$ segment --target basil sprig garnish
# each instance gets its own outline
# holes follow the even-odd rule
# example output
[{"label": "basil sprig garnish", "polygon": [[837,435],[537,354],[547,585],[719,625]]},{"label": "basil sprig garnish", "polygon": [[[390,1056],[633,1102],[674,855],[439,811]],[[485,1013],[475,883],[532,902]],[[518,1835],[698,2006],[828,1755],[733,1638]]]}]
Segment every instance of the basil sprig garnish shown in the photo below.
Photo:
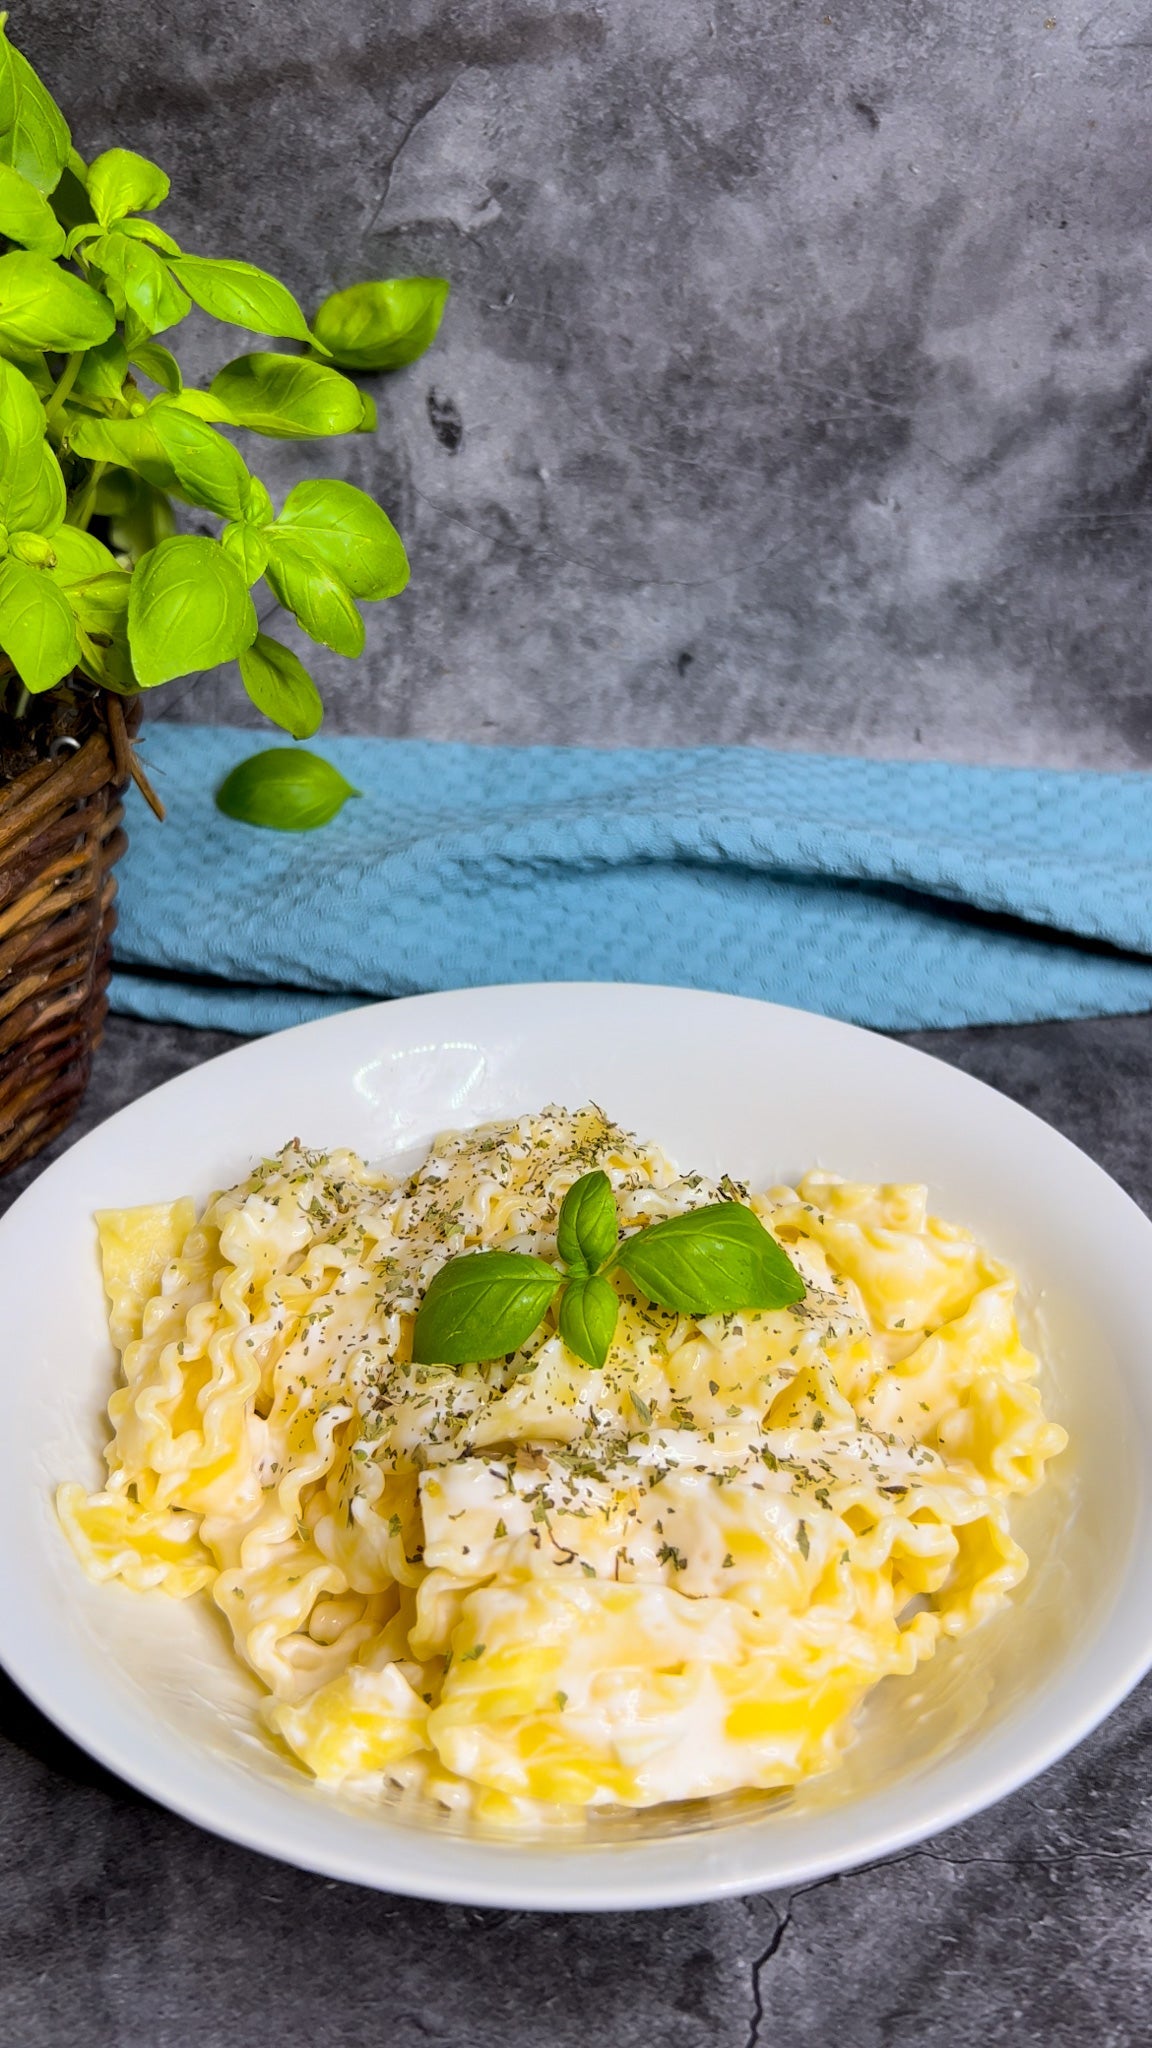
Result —
[{"label": "basil sprig garnish", "polygon": [[617,1267],[646,1298],[669,1310],[699,1316],[784,1307],[803,1298],[806,1286],[793,1263],[750,1208],[732,1201],[708,1205],[620,1237],[617,1209],[608,1175],[598,1169],[578,1178],[563,1200],[557,1226],[558,1267],[526,1254],[490,1250],[453,1257],[432,1279],[416,1317],[412,1353],[414,1363],[458,1365],[483,1362],[521,1349],[559,1293],[558,1324],[562,1341],[589,1366],[602,1368],[613,1340],[620,1302],[607,1274]]}]

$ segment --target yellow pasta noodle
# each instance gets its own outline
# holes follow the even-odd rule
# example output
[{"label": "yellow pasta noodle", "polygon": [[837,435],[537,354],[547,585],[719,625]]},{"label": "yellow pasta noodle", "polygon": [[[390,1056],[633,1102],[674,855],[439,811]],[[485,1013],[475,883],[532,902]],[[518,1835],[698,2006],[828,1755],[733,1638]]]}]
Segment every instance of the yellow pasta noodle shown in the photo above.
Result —
[{"label": "yellow pasta noodle", "polygon": [[[112,1337],[122,1358],[103,1491],[61,1486],[59,1517],[88,1573],[183,1598],[211,1589],[241,1657],[264,1684],[267,1733],[320,1780],[382,1791],[398,1783],[496,1820],[785,1786],[833,1765],[851,1738],[855,1708],[881,1677],[903,1673],[1002,1604],[1028,1568],[1009,1526],[1011,1499],[1038,1486],[1066,1435],[1046,1417],[1014,1312],[1015,1278],[965,1232],[929,1216],[923,1188],[853,1184],[821,1171],[763,1194],[686,1172],[589,1105],[442,1136],[412,1176],[396,1183],[347,1150],[321,1154],[290,1145],[196,1215],[189,1201],[100,1215]],[[498,1247],[554,1258],[558,1207],[571,1184],[594,1165],[609,1174],[624,1231],[726,1198],[748,1202],[802,1271],[808,1293],[791,1308],[692,1318],[653,1306],[616,1270],[620,1317],[606,1365],[595,1371],[564,1346],[551,1313],[520,1352],[483,1367],[412,1363],[413,1316],[435,1272],[463,1250]]]}]

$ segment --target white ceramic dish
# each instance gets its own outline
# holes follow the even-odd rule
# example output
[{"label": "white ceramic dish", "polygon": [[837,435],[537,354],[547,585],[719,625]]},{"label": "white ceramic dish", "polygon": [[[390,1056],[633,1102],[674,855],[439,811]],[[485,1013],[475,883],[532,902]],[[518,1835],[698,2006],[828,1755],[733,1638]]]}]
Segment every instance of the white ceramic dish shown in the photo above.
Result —
[{"label": "white ceramic dish", "polygon": [[[796,1883],[888,1854],[987,1806],[1057,1759],[1114,1707],[1152,1662],[1152,1333],[1147,1306],[1152,1226],[1104,1173],[1049,1127],[970,1077],[884,1039],[822,1018],[731,997],[644,987],[557,984],[448,993],[364,1008],[251,1044],[176,1079],[112,1118],[46,1171],[0,1224],[6,1303],[0,1410],[6,1418],[0,1537],[7,1581],[0,1609],[0,1656],[14,1679],[65,1731],[123,1777],[205,1828],[306,1868],[384,1889],[480,1905],[568,1909],[664,1906]],[[453,1831],[433,1816],[405,1818],[320,1791],[262,1744],[251,1713],[252,1694],[207,1606],[93,1586],[82,1576],[55,1522],[50,1495],[61,1476],[97,1481],[103,1410],[113,1380],[91,1214],[95,1208],[207,1193],[295,1134],[317,1147],[348,1143],[374,1159],[413,1159],[437,1129],[588,1097],[706,1173],[725,1168],[763,1185],[819,1163],[854,1177],[927,1180],[938,1211],[973,1228],[1024,1276],[1031,1335],[1047,1355],[1045,1403],[1073,1443],[1016,1522],[1034,1566],[1009,1610],[906,1680],[887,1680],[872,1698],[846,1766],[785,1802],[750,1801],[605,1823],[583,1844],[501,1842]]]}]

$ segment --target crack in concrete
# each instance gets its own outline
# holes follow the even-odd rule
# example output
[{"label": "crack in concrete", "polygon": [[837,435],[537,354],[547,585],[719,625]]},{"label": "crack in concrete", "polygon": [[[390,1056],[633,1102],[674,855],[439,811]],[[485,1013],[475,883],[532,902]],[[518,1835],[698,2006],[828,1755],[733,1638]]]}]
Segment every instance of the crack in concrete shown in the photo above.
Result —
[{"label": "crack in concrete", "polygon": [[790,1899],[782,1917],[772,1907],[776,1924],[771,1940],[761,1954],[753,1960],[751,1974],[753,2008],[749,2030],[744,2048],[757,2048],[761,2038],[760,2030],[765,2015],[761,1991],[761,1975],[778,1951],[792,1920],[792,1899]]},{"label": "crack in concrete", "polygon": [[795,1902],[835,1884],[846,1883],[882,1870],[891,1870],[920,1861],[928,1861],[952,1868],[988,1867],[992,1868],[1045,1869],[1092,1860],[1129,1864],[1133,1862],[1152,1865],[1152,1845],[1122,1850],[1076,1848],[1054,1855],[1033,1853],[1016,1856],[979,1855],[952,1855],[919,1846],[901,1855],[880,1859],[848,1871],[833,1873],[789,1893],[782,1913],[769,1902],[776,1923],[769,1943],[751,1964],[752,2014],[743,2048],[762,2048],[761,2029],[766,2016],[762,1988],[762,1974],[779,1952],[786,1934],[793,1923]]}]

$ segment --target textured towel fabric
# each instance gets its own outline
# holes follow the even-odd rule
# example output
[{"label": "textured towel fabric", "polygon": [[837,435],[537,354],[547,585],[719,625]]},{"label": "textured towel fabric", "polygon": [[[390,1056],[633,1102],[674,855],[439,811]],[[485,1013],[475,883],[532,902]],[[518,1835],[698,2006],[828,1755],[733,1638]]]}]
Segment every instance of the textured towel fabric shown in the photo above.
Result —
[{"label": "textured towel fabric", "polygon": [[1152,1009],[1152,777],[878,762],[727,748],[684,751],[489,748],[450,743],[332,738],[321,749],[364,794],[323,831],[302,835],[253,830],[218,814],[212,794],[232,765],[272,739],[229,728],[150,724],[142,752],[170,810],[161,827],[132,793],[129,851],[123,862],[112,1005],[130,1015],[253,1032],[272,1030],[373,998],[465,985],[544,979],[626,980],[702,987],[764,997],[885,1029],[1022,1021]]}]

